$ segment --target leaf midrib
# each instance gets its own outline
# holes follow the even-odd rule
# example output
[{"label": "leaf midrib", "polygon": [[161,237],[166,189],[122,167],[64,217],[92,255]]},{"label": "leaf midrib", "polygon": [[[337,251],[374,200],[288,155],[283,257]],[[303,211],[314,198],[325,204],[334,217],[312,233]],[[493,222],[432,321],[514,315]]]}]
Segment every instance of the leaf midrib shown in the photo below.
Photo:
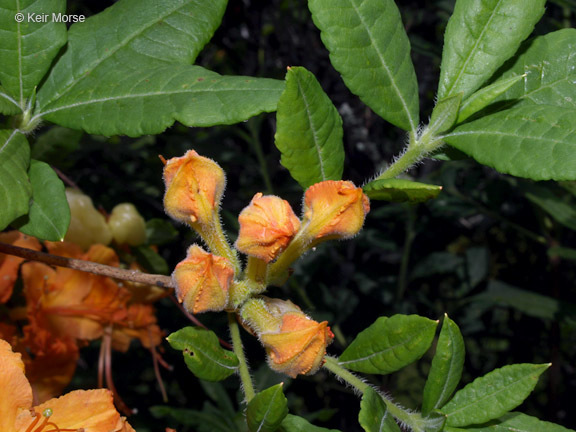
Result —
[{"label": "leaf midrib", "polygon": [[498,0],[498,2],[492,13],[483,28],[479,36],[474,44],[471,48],[465,61],[462,67],[450,87],[446,89],[444,96],[451,95],[452,90],[456,87],[456,85],[461,78],[464,72],[467,68],[467,66],[476,51],[479,44],[493,19],[497,14],[497,10],[498,10],[503,0]]},{"label": "leaf midrib", "polygon": [[317,130],[314,123],[313,118],[311,114],[310,105],[307,98],[306,94],[303,90],[301,84],[300,79],[296,76],[298,88],[299,92],[302,96],[309,125],[313,135],[314,147],[316,151],[318,159],[322,180],[326,180],[323,158],[322,160],[322,150],[318,143],[319,140]]},{"label": "leaf midrib", "polygon": [[95,99],[71,104],[58,107],[35,115],[33,120],[40,117],[60,111],[81,106],[100,103],[104,102],[124,100],[158,96],[159,97],[190,93],[214,93],[238,91],[278,91],[278,88],[248,88],[244,87],[241,89],[233,89],[229,88],[223,89],[181,89],[173,91],[157,92],[130,94],[112,97]]},{"label": "leaf midrib", "polygon": [[399,89],[389,68],[378,46],[377,41],[374,37],[367,24],[353,0],[350,0],[350,3],[357,14],[360,20],[363,25],[365,30],[369,37],[371,42],[371,46],[373,47],[377,54],[385,71],[389,78],[393,89],[400,101],[410,124],[410,128],[413,133],[416,129],[415,124],[405,99],[404,98],[402,93]]},{"label": "leaf midrib", "polygon": [[353,360],[341,361],[337,362],[341,365],[360,362],[368,360],[372,358],[386,353],[390,351],[394,351],[397,348],[405,345],[412,341],[416,338],[418,333],[414,333],[408,338],[404,339],[399,343],[382,350],[373,353],[365,357],[352,359]]},{"label": "leaf midrib", "polygon": [[491,393],[488,393],[456,410],[448,413],[444,413],[448,416],[448,418],[473,406],[479,404],[486,399],[495,397],[495,395],[499,394],[513,386],[524,381],[531,379],[536,379],[540,374],[535,375],[533,371],[531,371],[530,374],[526,374],[503,387]]},{"label": "leaf midrib", "polygon": [[[143,33],[179,9],[183,8],[187,4],[179,4],[176,8],[169,10],[165,14],[157,16],[154,21],[147,25],[136,30],[131,34],[129,35],[113,49],[107,50],[104,56],[98,58],[84,69],[78,79],[73,80],[65,86],[62,92],[56,92],[49,100],[44,103],[44,107],[47,107],[55,101],[65,95],[80,82],[91,74],[94,70],[100,66],[107,60]],[[46,112],[37,115],[42,116]]]}]

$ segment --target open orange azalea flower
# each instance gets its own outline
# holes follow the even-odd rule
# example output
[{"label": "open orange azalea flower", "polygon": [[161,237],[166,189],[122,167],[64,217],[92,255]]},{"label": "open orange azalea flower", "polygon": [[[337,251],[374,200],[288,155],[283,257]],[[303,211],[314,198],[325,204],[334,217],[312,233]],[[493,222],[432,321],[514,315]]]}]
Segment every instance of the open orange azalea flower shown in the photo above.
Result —
[{"label": "open orange azalea flower", "polygon": [[[66,268],[54,269],[44,264],[31,262],[23,265],[22,274],[27,301],[29,318],[40,326],[50,330],[60,337],[71,337],[82,340],[93,340],[102,336],[104,325],[121,321],[126,317],[126,305],[131,293],[109,278]],[[64,243],[46,243],[50,252],[62,256],[67,256],[114,266],[118,266],[118,258],[113,250],[103,245],[94,245],[85,253],[75,244],[63,242]]]},{"label": "open orange azalea flower", "polygon": [[[0,304],[5,303],[10,299],[12,292],[18,273],[18,268],[24,259],[16,256],[1,254],[0,252]],[[8,231],[10,232],[0,233],[0,241],[4,243],[35,250],[40,250],[41,246],[39,242],[36,238],[28,236],[17,231]]]},{"label": "open orange azalea flower", "polygon": [[121,417],[114,407],[111,393],[107,390],[79,390],[71,392],[59,398],[51,399],[41,405],[33,406],[32,389],[24,373],[24,365],[20,354],[13,352],[11,346],[4,340],[0,339],[0,387],[2,394],[0,401],[0,431],[6,432],[134,432],[133,428]]}]

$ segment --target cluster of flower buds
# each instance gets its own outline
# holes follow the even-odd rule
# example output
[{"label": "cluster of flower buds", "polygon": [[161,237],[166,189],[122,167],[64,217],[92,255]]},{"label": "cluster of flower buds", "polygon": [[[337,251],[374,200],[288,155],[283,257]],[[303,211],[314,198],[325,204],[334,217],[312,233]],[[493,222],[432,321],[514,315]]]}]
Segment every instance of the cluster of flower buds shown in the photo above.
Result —
[{"label": "cluster of flower buds", "polygon": [[[302,218],[297,217],[288,202],[276,196],[266,196],[258,192],[239,216],[240,231],[233,249],[228,242],[221,226],[219,212],[226,181],[224,171],[216,162],[189,150],[185,155],[165,161],[164,178],[166,189],[164,204],[167,213],[175,219],[186,223],[200,235],[210,252],[195,244],[190,247],[186,258],[176,266],[173,275],[178,299],[189,312],[224,311],[237,312],[246,328],[253,332],[265,347],[271,368],[290,376],[315,373],[322,364],[327,344],[331,343],[333,336],[326,322],[318,323],[310,319],[295,305],[288,301],[275,300],[259,296],[270,285],[283,285],[290,273],[290,266],[307,251],[326,240],[351,238],[359,232],[369,210],[369,201],[360,188],[348,181],[324,181],[310,187],[305,191]],[[246,266],[242,269],[237,251],[248,256]]]}]

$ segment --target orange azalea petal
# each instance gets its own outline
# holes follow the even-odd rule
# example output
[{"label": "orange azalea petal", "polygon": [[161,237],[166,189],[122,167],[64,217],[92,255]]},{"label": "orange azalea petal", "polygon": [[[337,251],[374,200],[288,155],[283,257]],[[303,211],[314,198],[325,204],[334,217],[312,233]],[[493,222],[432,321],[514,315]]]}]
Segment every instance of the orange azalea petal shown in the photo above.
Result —
[{"label": "orange azalea petal", "polygon": [[132,430],[125,428],[125,422],[120,416],[114,407],[112,393],[108,390],[101,389],[97,390],[81,390],[73,391],[61,397],[50,400],[33,408],[35,415],[28,410],[21,412],[16,421],[15,426],[15,431],[26,431],[28,427],[34,420],[34,416],[42,416],[43,411],[50,409],[52,413],[48,420],[60,429],[76,430],[80,429],[86,432],[115,432],[123,430]]},{"label": "orange azalea petal", "polygon": [[195,244],[189,248],[186,259],[176,266],[172,276],[176,286],[176,294],[178,299],[188,311],[195,313],[224,310],[227,304],[229,287],[234,275],[234,270],[229,261],[225,258],[208,253]]},{"label": "orange azalea petal", "polygon": [[[13,287],[18,275],[18,269],[23,260],[23,258],[10,255],[0,254],[0,304],[8,301],[12,294]],[[39,251],[42,247],[36,238],[28,236],[17,231],[9,231],[11,232],[0,233],[0,242]]]},{"label": "orange azalea petal", "polygon": [[71,242],[67,241],[59,242],[52,242],[46,241],[45,244],[48,251],[52,254],[65,257],[72,258],[79,258],[83,254],[83,250],[78,244]]},{"label": "orange azalea petal", "polygon": [[32,385],[35,401],[40,403],[56,396],[61,395],[66,386],[70,383],[75,372],[79,353],[78,347],[72,338],[61,339],[56,338],[52,333],[38,326],[33,321],[24,328],[25,337],[22,344],[32,356],[24,360],[26,367],[26,375]]},{"label": "orange azalea petal", "polygon": [[162,332],[156,324],[156,318],[153,306],[141,304],[134,304],[129,306],[126,318],[115,326],[112,336],[112,348],[119,351],[125,352],[128,350],[130,342],[132,338],[138,338],[146,349],[160,345],[162,338]]},{"label": "orange azalea petal", "polygon": [[164,168],[164,178],[166,189],[164,204],[166,211],[171,217],[186,222],[208,224],[212,221],[214,213],[219,205],[225,186],[225,174],[221,167],[211,159],[200,156],[195,151],[190,150],[183,156],[168,160]]},{"label": "orange azalea petal", "polygon": [[33,399],[31,387],[24,374],[24,366],[19,353],[14,353],[11,346],[5,341],[0,338],[0,387],[2,395],[0,398],[0,431],[4,431],[8,432],[21,430],[25,431],[27,429],[14,429],[14,425],[19,409],[27,409],[31,407]]},{"label": "orange azalea petal", "polygon": [[363,225],[365,217],[370,209],[369,200],[367,196],[363,194],[362,190],[349,181],[324,181],[311,186],[306,190],[304,200],[304,217],[309,223],[307,230],[313,240],[324,240],[338,238],[348,238],[357,234]]},{"label": "orange azalea petal", "polygon": [[300,228],[300,222],[294,213],[289,203],[276,196],[264,196],[258,192],[253,198],[250,204],[239,215],[240,230],[236,246],[238,250],[248,255],[257,257],[267,262],[274,260],[286,247]]}]

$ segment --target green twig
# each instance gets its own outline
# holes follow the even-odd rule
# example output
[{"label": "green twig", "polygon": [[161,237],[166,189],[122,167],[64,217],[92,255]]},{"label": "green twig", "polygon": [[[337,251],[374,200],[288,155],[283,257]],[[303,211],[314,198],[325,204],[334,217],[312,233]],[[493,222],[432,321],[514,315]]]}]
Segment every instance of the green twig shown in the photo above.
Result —
[{"label": "green twig", "polygon": [[250,402],[255,395],[255,392],[251,376],[249,371],[247,362],[244,354],[243,347],[240,335],[239,326],[234,313],[228,313],[228,320],[232,342],[233,350],[239,361],[239,373],[242,384],[242,386],[246,400],[246,402]]},{"label": "green twig", "polygon": [[[423,418],[419,412],[409,412],[393,402],[390,398],[383,394],[379,393],[385,403],[388,410],[398,421],[406,425],[414,432],[425,432],[426,419]],[[369,386],[368,384],[340,365],[336,357],[326,356],[324,367],[341,379],[362,393],[364,393]]]}]

